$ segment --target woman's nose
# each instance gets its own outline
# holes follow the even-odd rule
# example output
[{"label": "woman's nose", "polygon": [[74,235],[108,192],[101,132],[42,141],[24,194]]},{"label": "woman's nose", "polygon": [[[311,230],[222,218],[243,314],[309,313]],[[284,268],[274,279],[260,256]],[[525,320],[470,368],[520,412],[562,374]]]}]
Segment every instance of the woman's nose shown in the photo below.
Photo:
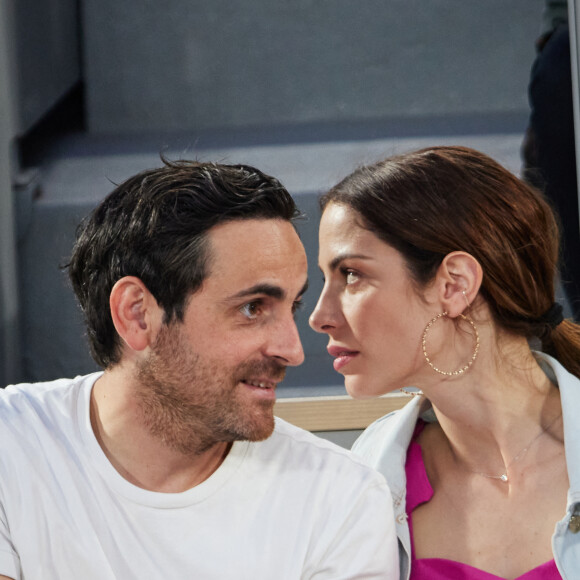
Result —
[{"label": "woman's nose", "polygon": [[324,289],[312,313],[309,318],[309,324],[316,332],[327,333],[336,326],[336,315],[331,307],[330,301]]}]

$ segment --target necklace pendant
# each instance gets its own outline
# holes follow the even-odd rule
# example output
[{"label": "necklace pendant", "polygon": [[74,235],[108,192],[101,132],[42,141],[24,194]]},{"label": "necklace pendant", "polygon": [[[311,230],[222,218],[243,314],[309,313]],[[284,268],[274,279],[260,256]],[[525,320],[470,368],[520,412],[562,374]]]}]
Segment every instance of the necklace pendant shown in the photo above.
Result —
[{"label": "necklace pendant", "polygon": [[503,473],[499,478],[502,482],[507,483],[508,481],[508,477],[507,473]]}]

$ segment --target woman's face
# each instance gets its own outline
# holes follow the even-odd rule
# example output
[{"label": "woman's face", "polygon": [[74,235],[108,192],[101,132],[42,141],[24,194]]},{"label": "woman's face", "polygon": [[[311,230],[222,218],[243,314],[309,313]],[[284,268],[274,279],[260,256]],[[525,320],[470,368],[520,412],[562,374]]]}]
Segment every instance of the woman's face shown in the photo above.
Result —
[{"label": "woman's face", "polygon": [[433,307],[418,295],[401,254],[369,231],[361,227],[358,213],[344,205],[329,203],[322,216],[319,234],[319,265],[326,281],[317,305],[310,318],[312,329],[329,335],[328,351],[334,359],[334,368],[345,376],[346,389],[351,396],[360,398],[377,396],[405,386],[415,386],[427,367],[421,349],[421,338],[424,327],[433,315]]}]

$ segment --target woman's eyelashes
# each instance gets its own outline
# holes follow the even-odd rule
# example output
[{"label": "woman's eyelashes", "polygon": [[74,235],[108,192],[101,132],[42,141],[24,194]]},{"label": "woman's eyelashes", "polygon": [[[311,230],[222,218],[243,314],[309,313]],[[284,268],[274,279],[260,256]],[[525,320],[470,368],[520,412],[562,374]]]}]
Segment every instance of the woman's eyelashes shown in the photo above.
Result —
[{"label": "woman's eyelashes", "polygon": [[356,283],[360,278],[360,274],[356,271],[350,268],[341,268],[341,271],[345,279],[347,285],[352,285]]},{"label": "woman's eyelashes", "polygon": [[[362,275],[357,271],[351,268],[342,267],[338,269],[342,278],[346,283],[346,285],[352,285],[359,281]],[[327,280],[323,273],[322,278],[323,285],[326,285]]]}]

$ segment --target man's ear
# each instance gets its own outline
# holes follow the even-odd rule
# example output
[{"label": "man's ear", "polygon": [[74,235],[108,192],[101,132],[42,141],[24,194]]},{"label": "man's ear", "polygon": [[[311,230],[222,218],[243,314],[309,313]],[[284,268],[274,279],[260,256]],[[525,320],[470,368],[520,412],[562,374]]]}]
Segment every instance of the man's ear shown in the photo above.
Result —
[{"label": "man's ear", "polygon": [[477,260],[469,253],[462,251],[454,251],[445,256],[436,273],[435,287],[443,310],[448,312],[449,317],[454,318],[468,309],[477,297],[482,282],[483,274],[481,266]]},{"label": "man's ear", "polygon": [[135,351],[141,351],[152,344],[157,332],[162,315],[162,311],[157,302],[145,285],[139,278],[132,276],[126,276],[117,281],[111,290],[110,299],[110,308],[113,322],[117,332],[128,347]]}]

